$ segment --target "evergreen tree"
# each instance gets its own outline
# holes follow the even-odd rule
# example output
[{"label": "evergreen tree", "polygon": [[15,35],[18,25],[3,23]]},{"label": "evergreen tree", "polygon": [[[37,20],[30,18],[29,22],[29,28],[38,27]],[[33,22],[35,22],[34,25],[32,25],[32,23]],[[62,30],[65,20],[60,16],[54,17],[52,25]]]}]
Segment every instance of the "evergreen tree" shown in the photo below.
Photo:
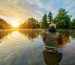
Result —
[{"label": "evergreen tree", "polygon": [[47,17],[47,15],[45,13],[41,21],[41,28],[45,29],[48,28]]},{"label": "evergreen tree", "polygon": [[47,18],[48,20],[49,25],[53,19],[52,13],[50,11]]}]

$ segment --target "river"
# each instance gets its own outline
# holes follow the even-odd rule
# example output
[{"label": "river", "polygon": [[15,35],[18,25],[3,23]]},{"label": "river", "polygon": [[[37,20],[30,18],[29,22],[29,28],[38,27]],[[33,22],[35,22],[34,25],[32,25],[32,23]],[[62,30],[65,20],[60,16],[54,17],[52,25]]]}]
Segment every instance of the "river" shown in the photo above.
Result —
[{"label": "river", "polygon": [[[62,33],[63,38],[63,42],[64,42],[61,48],[60,49],[60,53],[50,53],[45,51],[45,47],[44,42],[42,36],[43,30],[23,30],[19,31],[21,30],[17,31],[3,30],[1,30],[0,33],[0,65],[75,65],[75,31],[73,30],[68,30],[70,31],[66,30],[64,30],[58,31]],[[59,60],[57,59],[58,57],[59,59]]]}]

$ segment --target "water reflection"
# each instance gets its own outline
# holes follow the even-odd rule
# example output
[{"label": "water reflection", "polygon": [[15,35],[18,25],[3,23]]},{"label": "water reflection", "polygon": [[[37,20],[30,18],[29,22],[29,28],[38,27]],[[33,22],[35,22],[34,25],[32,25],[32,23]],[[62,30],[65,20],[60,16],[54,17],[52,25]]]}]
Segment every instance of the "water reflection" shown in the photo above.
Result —
[{"label": "water reflection", "polygon": [[37,30],[24,30],[23,32],[23,30],[19,32],[23,33],[27,38],[31,39],[35,39],[34,38],[38,37],[38,34],[39,36],[41,31]]},{"label": "water reflection", "polygon": [[62,34],[63,42],[62,47],[64,47],[69,41],[70,43],[70,38],[69,40],[70,35],[70,31],[68,30],[63,30],[59,32]]},{"label": "water reflection", "polygon": [[70,36],[73,38],[75,38],[75,30],[70,30]]},{"label": "water reflection", "polygon": [[[0,45],[0,65],[75,65],[75,60],[74,62],[75,58],[75,51],[74,53],[75,47],[75,31],[68,31],[62,30],[58,32],[62,33],[63,38],[63,42],[65,42],[61,45],[63,46],[62,49],[64,51],[58,52],[59,51],[53,52],[47,51],[45,48],[44,42],[42,38],[42,36],[43,32],[40,30],[23,30],[19,31],[0,31],[0,42],[1,40]],[[71,36],[71,40],[70,38]]]},{"label": "water reflection", "polygon": [[50,52],[46,50],[43,51],[44,59],[45,63],[48,65],[59,65],[59,63],[60,63],[62,58],[62,54],[57,51],[55,52]]},{"label": "water reflection", "polygon": [[43,57],[42,52],[44,48],[44,43],[43,45],[42,37],[40,36],[37,37],[32,41],[24,35],[21,33],[17,31],[13,31],[15,32],[12,32],[6,36],[2,38],[0,45],[0,65],[43,65],[41,64],[45,65],[44,60],[43,62]]},{"label": "water reflection", "polygon": [[0,39],[2,39],[2,38],[10,33],[9,31],[0,31]]}]

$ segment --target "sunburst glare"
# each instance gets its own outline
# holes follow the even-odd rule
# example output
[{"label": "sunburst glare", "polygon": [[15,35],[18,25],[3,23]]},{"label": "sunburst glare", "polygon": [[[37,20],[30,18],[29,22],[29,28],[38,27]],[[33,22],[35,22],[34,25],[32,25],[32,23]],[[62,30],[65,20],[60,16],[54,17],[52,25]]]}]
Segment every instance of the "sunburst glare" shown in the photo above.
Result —
[{"label": "sunburst glare", "polygon": [[20,23],[16,21],[12,21],[14,22],[11,22],[11,24],[14,28],[18,28],[20,24]]}]

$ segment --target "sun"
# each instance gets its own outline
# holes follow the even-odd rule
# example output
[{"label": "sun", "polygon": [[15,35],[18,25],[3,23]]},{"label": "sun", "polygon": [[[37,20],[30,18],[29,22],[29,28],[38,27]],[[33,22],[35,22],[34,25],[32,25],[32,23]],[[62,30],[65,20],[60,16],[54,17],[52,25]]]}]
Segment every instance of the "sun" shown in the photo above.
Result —
[{"label": "sun", "polygon": [[18,28],[20,24],[18,23],[20,22],[14,21],[12,22],[11,23],[12,27],[17,28]]}]

